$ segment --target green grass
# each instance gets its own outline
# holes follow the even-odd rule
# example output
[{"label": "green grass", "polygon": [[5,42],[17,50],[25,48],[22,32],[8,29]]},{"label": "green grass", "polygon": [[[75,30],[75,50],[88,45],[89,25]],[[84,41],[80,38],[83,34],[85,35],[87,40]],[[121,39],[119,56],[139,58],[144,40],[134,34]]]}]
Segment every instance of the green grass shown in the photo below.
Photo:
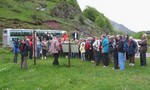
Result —
[{"label": "green grass", "polygon": [[150,47],[148,47],[148,49],[147,53],[150,53]]},{"label": "green grass", "polygon": [[[128,60],[126,63],[126,69],[123,71],[116,70],[112,70],[113,66],[112,62],[109,67],[105,68],[102,67],[102,63],[101,65],[96,67],[95,68],[94,63],[88,62],[83,62],[78,59],[71,59],[71,67],[67,67],[68,60],[65,58],[59,58],[60,64],[60,66],[53,66],[52,64],[53,58],[48,56],[47,60],[37,60],[37,65],[34,65],[34,64],[33,60],[28,60],[28,70],[20,69],[20,62],[19,60],[17,65],[12,62],[13,60],[13,54],[8,52],[4,51],[4,49],[1,49],[0,57],[0,90],[149,90],[150,86],[150,77],[149,75],[150,71],[150,67],[149,66],[145,67],[140,67],[139,63],[139,59],[136,59],[136,62],[135,67],[129,67],[128,64]],[[148,62],[150,58],[149,58]]]}]

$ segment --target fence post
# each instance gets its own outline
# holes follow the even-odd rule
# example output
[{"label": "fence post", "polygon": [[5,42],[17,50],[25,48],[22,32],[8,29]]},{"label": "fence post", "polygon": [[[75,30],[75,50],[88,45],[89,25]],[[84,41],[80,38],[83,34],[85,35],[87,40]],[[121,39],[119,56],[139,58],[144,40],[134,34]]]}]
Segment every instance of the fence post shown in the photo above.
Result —
[{"label": "fence post", "polygon": [[71,47],[70,38],[69,41],[69,45],[68,49],[69,47],[68,51],[69,49],[68,53],[69,51],[68,56],[68,67],[70,67],[70,59],[71,51]]},{"label": "fence post", "polygon": [[36,41],[35,43],[36,39],[36,36],[35,38],[36,33],[35,29],[33,32],[34,38],[33,36],[34,40],[33,38],[34,42],[34,49],[33,47],[34,51],[33,50],[34,54],[34,65],[36,65],[36,59],[35,52],[35,48],[36,44],[35,46]]}]

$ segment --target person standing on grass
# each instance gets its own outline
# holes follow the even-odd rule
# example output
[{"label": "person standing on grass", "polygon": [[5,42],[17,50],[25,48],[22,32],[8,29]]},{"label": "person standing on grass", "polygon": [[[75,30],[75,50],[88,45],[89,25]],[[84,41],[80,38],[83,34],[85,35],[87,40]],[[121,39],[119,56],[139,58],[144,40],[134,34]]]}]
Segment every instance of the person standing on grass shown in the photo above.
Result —
[{"label": "person standing on grass", "polygon": [[113,38],[115,37],[111,36],[109,38],[109,58],[110,62],[111,62],[115,61],[113,59]]},{"label": "person standing on grass", "polygon": [[94,54],[93,54],[95,57],[95,62],[96,62],[95,66],[98,66],[100,62],[100,48],[99,48],[101,43],[98,37],[97,37],[94,43],[93,44],[93,48]]},{"label": "person standing on grass", "polygon": [[19,47],[19,40],[16,38],[14,41],[14,45],[13,49],[14,53],[14,61],[13,59],[14,63],[17,63],[18,57],[18,53],[20,52]]},{"label": "person standing on grass", "polygon": [[25,42],[26,41],[22,40],[19,46],[21,57],[21,67],[20,65],[21,69],[24,61],[24,57],[23,54]]},{"label": "person standing on grass", "polygon": [[128,57],[129,55],[130,62],[129,66],[134,66],[135,53],[136,53],[137,44],[133,39],[133,37],[129,37],[128,47],[129,46],[127,53],[128,51]]},{"label": "person standing on grass", "polygon": [[90,43],[90,39],[87,38],[85,45],[85,56],[87,61],[90,61],[91,59],[91,52],[90,52],[92,48],[91,44]]},{"label": "person standing on grass", "polygon": [[109,59],[108,61],[109,57],[109,54],[108,56],[109,50],[109,41],[106,35],[103,35],[102,38],[102,48],[103,58],[103,62],[104,66],[102,67],[107,67],[109,64]]},{"label": "person standing on grass", "polygon": [[85,44],[83,43],[81,43],[80,48],[81,56],[81,60],[84,61],[85,61]]},{"label": "person standing on grass", "polygon": [[53,55],[54,59],[52,64],[55,65],[59,65],[59,60],[58,62],[59,54],[60,50],[61,50],[59,41],[58,40],[58,36],[55,36],[51,42],[50,54],[51,53]]},{"label": "person standing on grass", "polygon": [[91,51],[90,49],[91,55],[91,62],[95,62],[95,57],[93,48],[93,44],[95,41],[95,37],[92,37],[90,45],[91,45]]},{"label": "person standing on grass", "polygon": [[27,69],[27,63],[28,57],[28,53],[30,50],[29,40],[30,41],[27,37],[26,42],[22,42],[23,44],[23,50],[21,51],[22,53],[22,57],[24,58],[21,58],[21,69],[23,64],[24,64],[24,69]]},{"label": "person standing on grass", "polygon": [[33,46],[32,39],[30,39],[29,44],[30,48],[29,59],[32,60],[33,50]]},{"label": "person standing on grass", "polygon": [[37,43],[36,41],[37,45],[37,57],[39,60],[40,56],[40,52],[42,48],[42,44],[37,36]]},{"label": "person standing on grass", "polygon": [[44,40],[42,42],[42,59],[46,59],[46,55],[48,50],[47,51],[48,44],[48,40],[47,42],[45,37]]},{"label": "person standing on grass", "polygon": [[119,62],[120,70],[124,70],[125,68],[125,53],[123,47],[124,49],[124,43],[125,43],[123,38],[121,37],[123,36],[119,36],[118,47],[118,60]]},{"label": "person standing on grass", "polygon": [[147,35],[145,34],[142,35],[142,40],[137,43],[140,45],[140,65],[143,66],[147,66],[147,63],[146,60],[147,62],[146,57],[146,53],[148,48],[147,41]]},{"label": "person standing on grass", "polygon": [[118,46],[119,36],[118,35],[114,38],[113,43],[113,52],[114,64],[114,68],[113,69],[115,70],[119,68],[118,59]]}]

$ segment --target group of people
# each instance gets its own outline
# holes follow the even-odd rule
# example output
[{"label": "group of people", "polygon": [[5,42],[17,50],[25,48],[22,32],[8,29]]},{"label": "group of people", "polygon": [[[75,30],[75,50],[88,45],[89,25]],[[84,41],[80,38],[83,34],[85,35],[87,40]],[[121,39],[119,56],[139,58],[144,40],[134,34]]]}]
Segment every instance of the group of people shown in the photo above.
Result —
[{"label": "group of people", "polygon": [[[125,68],[125,62],[129,57],[130,62],[129,66],[134,66],[134,62],[135,54],[138,50],[137,42],[135,42],[133,38],[134,37],[130,37],[121,35],[113,36],[107,35],[103,35],[100,37],[92,37],[80,38],[79,40],[79,33],[76,31],[72,33],[72,42],[77,43],[79,52],[75,54],[77,55],[77,57],[81,59],[83,61],[88,61],[95,62],[95,64],[97,67],[102,59],[103,67],[105,67],[109,66],[109,62],[114,62],[114,68],[112,69],[117,69],[124,70]],[[21,56],[21,69],[24,65],[25,70],[27,67],[27,62],[28,58],[31,59],[32,59],[34,52],[38,59],[47,59],[46,56],[47,56],[47,52],[51,53],[52,56],[53,54],[54,59],[52,64],[55,65],[59,65],[59,59],[58,61],[59,55],[63,53],[62,44],[63,43],[67,43],[69,42],[69,38],[67,33],[65,33],[61,36],[54,36],[49,33],[45,33],[44,37],[43,35],[43,40],[41,40],[37,37],[36,36],[35,43],[31,41],[33,41],[26,37],[25,39],[19,42],[19,40],[14,40],[14,63],[18,63],[17,62],[18,53],[20,52]],[[138,43],[140,46],[140,60],[141,66],[145,66],[147,65],[146,60],[147,42],[147,38],[145,33],[144,35],[143,33],[141,41],[138,42]],[[34,46],[35,46],[35,50],[33,50]],[[65,55],[69,55],[68,53],[66,54],[65,52]]]},{"label": "group of people", "polygon": [[135,54],[138,52],[140,52],[140,64],[141,66],[145,66],[147,65],[146,58],[147,46],[148,48],[147,41],[147,35],[143,33],[141,41],[136,42],[131,35],[129,38],[127,34],[126,36],[122,35],[113,36],[107,35],[103,35],[100,37],[93,37],[90,39],[82,39],[80,40],[80,44],[81,60],[91,60],[91,62],[96,62],[95,64],[97,67],[100,63],[100,61],[101,59],[104,66],[102,67],[106,67],[109,66],[109,62],[114,62],[114,68],[112,69],[117,69],[124,70],[125,68],[125,62],[128,58],[129,60],[129,66],[134,66],[135,64]]}]

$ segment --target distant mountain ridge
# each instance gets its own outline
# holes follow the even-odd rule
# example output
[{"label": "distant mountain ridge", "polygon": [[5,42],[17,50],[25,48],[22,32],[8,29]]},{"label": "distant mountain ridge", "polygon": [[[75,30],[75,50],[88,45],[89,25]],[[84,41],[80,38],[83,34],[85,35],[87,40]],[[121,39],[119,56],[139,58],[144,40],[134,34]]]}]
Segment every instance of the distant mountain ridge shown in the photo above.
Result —
[{"label": "distant mountain ridge", "polygon": [[117,30],[122,32],[126,34],[133,34],[135,32],[129,29],[125,26],[114,21],[110,20],[111,23],[115,31],[116,30]]}]

